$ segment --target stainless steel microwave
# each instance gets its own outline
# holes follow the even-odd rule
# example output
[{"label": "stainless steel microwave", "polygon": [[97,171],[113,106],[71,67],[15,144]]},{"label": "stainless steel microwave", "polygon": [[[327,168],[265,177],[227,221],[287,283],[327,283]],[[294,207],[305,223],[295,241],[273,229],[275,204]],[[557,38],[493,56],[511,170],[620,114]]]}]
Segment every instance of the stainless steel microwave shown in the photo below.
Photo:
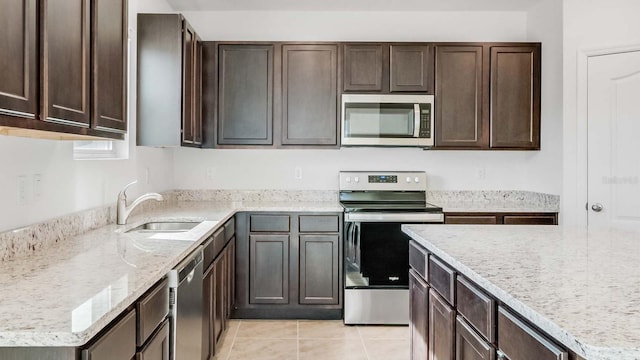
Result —
[{"label": "stainless steel microwave", "polygon": [[412,147],[430,147],[434,145],[434,95],[386,95],[364,94],[342,94],[342,116],[341,121],[342,137],[341,142],[342,146],[381,146]]}]

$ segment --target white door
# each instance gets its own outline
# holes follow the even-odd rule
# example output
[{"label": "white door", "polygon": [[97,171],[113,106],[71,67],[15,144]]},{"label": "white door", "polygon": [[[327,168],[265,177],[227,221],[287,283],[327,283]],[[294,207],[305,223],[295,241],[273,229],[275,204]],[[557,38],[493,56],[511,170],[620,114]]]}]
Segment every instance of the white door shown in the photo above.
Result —
[{"label": "white door", "polygon": [[587,207],[589,225],[640,229],[640,51],[589,57],[588,63],[588,202]]}]

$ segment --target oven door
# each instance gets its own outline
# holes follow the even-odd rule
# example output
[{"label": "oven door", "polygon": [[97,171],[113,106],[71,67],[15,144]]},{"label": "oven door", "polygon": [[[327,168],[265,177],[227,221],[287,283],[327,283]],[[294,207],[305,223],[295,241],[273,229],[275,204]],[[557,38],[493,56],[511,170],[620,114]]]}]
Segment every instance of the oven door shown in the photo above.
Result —
[{"label": "oven door", "polygon": [[408,278],[409,271],[408,254],[409,236],[402,232],[400,225],[410,223],[443,223],[443,213],[345,213],[344,289],[344,324],[384,324],[407,325],[409,320],[409,301]]},{"label": "oven door", "polygon": [[442,213],[425,213],[421,212],[409,213],[368,213],[346,213],[345,220],[345,289],[388,288],[408,288],[408,245],[410,237],[401,231],[401,225],[408,223],[442,223],[444,219]]}]

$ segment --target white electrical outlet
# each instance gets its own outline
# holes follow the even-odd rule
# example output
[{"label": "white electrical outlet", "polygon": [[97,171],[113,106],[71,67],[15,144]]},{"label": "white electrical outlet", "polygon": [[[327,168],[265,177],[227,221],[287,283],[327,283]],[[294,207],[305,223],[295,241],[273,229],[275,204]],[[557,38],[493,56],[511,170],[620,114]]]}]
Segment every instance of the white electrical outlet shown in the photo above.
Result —
[{"label": "white electrical outlet", "polygon": [[478,169],[477,174],[477,179],[480,180],[484,180],[486,177],[486,168],[484,167],[482,167]]},{"label": "white electrical outlet", "polygon": [[206,179],[209,181],[214,181],[215,179],[215,167],[209,167],[207,168],[206,169]]},{"label": "white electrical outlet", "polygon": [[28,192],[27,176],[22,175],[17,177],[17,204],[20,206],[26,205],[27,201],[27,195],[28,197],[27,190]]},{"label": "white electrical outlet", "polygon": [[38,201],[42,198],[42,189],[43,183],[42,174],[34,174],[32,178],[33,188],[33,200],[37,202]]},{"label": "white electrical outlet", "polygon": [[295,170],[295,179],[300,180],[302,180],[303,176],[302,168],[300,167],[296,167]]}]

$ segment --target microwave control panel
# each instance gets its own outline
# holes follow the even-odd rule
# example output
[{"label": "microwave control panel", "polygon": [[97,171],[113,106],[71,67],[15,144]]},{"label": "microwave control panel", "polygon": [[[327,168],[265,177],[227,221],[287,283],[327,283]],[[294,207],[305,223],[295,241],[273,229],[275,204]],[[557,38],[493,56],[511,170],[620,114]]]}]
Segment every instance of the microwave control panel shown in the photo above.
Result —
[{"label": "microwave control panel", "polygon": [[420,122],[419,137],[423,138],[427,138],[431,137],[431,104],[420,104]]}]

